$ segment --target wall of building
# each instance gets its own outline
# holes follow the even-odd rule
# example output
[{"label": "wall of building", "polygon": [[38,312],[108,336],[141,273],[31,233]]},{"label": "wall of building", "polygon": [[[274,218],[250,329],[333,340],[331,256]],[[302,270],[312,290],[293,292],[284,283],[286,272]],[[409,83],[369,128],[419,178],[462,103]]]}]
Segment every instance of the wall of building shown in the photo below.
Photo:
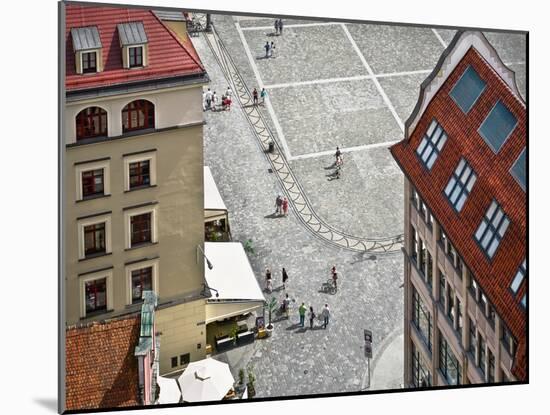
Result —
[{"label": "wall of building", "polygon": [[[102,143],[71,147],[66,149],[66,162],[63,173],[66,177],[65,197],[66,251],[66,312],[68,325],[81,320],[81,279],[87,277],[80,274],[112,267],[109,271],[112,275],[112,307],[114,313],[98,316],[102,318],[140,308],[135,306],[128,306],[128,280],[125,269],[129,262],[157,258],[158,266],[157,290],[160,304],[168,299],[181,297],[202,290],[204,261],[197,260],[196,247],[204,241],[202,125],[124,138]],[[79,245],[78,218],[102,212],[110,217],[112,254],[90,259],[79,260]],[[158,243],[130,249],[126,248],[127,234],[123,208],[154,202],[152,206],[156,210]],[[105,158],[109,168],[110,196],[82,201],[76,201],[77,177],[74,163]],[[156,162],[157,186],[124,192],[125,171],[123,155],[152,149]],[[193,106],[200,108],[200,101]],[[188,119],[183,115],[180,120]]]},{"label": "wall of building", "polygon": [[[162,375],[176,370],[183,369],[184,366],[180,364],[180,355],[190,353],[190,361],[200,360],[206,358],[206,326],[204,323],[206,300],[202,299],[194,301],[160,309],[156,313],[156,320],[157,330],[161,333],[160,374]],[[171,362],[173,357],[177,358],[177,366],[173,368]]]},{"label": "wall of building", "polygon": [[98,106],[104,109],[108,115],[108,137],[117,137],[122,135],[122,110],[129,102],[139,99],[147,99],[155,105],[155,128],[159,129],[203,122],[202,103],[202,88],[195,86],[174,88],[160,91],[153,91],[104,97],[100,100],[94,99],[68,103],[66,106],[65,129],[66,144],[76,143],[76,115],[82,110],[90,106]]},{"label": "wall of building", "polygon": [[[427,283],[426,278],[420,271],[413,261],[406,258],[405,263],[404,289],[405,295],[405,377],[405,384],[408,388],[412,382],[412,344],[421,355],[432,377],[432,386],[447,385],[446,381],[439,371],[439,331],[443,335],[453,353],[458,360],[461,368],[462,383],[487,383],[488,363],[488,350],[495,356],[495,382],[502,381],[503,375],[510,380],[514,379],[511,373],[512,359],[500,343],[501,323],[497,314],[493,328],[486,317],[488,309],[482,309],[472,296],[468,288],[469,270],[464,266],[461,271],[458,266],[458,260],[453,258],[438,240],[440,228],[434,217],[432,228],[428,227],[424,218],[414,205],[412,187],[405,177],[405,247],[409,259],[413,250],[413,235],[411,231],[411,225],[422,240],[433,259],[432,272],[433,277],[432,288]],[[429,351],[423,339],[419,334],[413,324],[413,290],[416,290],[432,317],[432,350]],[[477,367],[479,358],[473,357],[468,353],[469,343],[470,318],[475,324],[477,331],[486,342],[486,355],[485,374]],[[445,275],[446,285],[445,297],[450,289],[454,295],[455,312],[452,320],[447,314],[449,306],[445,298],[445,307],[439,304],[440,292],[439,276],[441,271]],[[458,299],[462,307],[462,327],[460,331],[456,307]],[[479,355],[479,347],[475,354]]]}]

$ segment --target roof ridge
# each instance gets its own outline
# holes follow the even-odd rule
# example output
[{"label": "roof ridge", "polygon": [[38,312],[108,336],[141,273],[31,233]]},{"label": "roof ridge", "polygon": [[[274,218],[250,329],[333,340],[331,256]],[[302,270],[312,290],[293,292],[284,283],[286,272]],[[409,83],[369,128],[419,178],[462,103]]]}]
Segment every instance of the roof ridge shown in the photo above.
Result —
[{"label": "roof ridge", "polygon": [[184,45],[176,34],[156,15],[153,10],[148,10],[159,22],[162,26],[176,41],[185,51],[196,64],[204,71],[205,71],[205,69],[201,61],[196,59],[195,58],[194,54],[189,51],[186,45]]}]

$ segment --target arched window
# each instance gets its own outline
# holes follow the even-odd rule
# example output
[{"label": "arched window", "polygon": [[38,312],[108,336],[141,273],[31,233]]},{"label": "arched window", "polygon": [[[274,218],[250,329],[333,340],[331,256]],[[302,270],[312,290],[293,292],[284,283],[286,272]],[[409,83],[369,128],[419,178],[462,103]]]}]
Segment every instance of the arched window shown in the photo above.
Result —
[{"label": "arched window", "polygon": [[131,102],[124,107],[122,111],[122,116],[123,132],[126,132],[144,129],[154,128],[155,122],[154,105],[150,102],[146,100],[137,100]]},{"label": "arched window", "polygon": [[107,136],[107,112],[103,109],[95,106],[86,108],[79,112],[76,118],[76,136],[77,140],[94,137],[103,136]]}]

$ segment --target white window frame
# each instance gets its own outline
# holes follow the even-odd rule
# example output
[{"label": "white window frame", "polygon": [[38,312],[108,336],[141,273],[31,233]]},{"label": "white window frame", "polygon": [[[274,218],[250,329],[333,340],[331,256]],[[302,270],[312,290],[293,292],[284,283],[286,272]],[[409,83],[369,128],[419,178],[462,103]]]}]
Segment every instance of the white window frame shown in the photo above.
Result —
[{"label": "white window frame", "polygon": [[85,286],[86,282],[99,279],[106,278],[106,286],[107,294],[106,292],[107,305],[105,313],[107,313],[113,310],[113,268],[109,269],[88,274],[79,277],[80,307],[80,318],[86,318]]},{"label": "white window frame", "polygon": [[80,220],[78,220],[78,256],[79,260],[82,259],[86,259],[85,252],[85,239],[84,228],[87,226],[105,222],[105,244],[106,250],[105,254],[112,253],[112,245],[111,222],[111,215],[109,212],[108,214],[100,215]]},{"label": "white window frame", "polygon": [[[141,68],[145,67],[146,66],[145,45],[143,44],[139,44],[135,45],[130,45],[126,46],[126,54],[128,69]],[[130,48],[141,48],[142,50],[142,65],[140,66],[133,66],[135,67],[130,66],[129,56],[129,52]]]},{"label": "white window frame", "polygon": [[153,205],[149,205],[139,208],[129,209],[124,212],[125,234],[125,249],[132,249],[131,242],[131,217],[138,215],[147,213],[151,213],[151,222],[152,226],[151,233],[151,243],[158,243],[158,204]]},{"label": "white window frame", "polygon": [[100,169],[104,170],[103,178],[104,182],[104,196],[108,196],[111,194],[110,183],[110,160],[104,160],[100,161],[80,164],[75,166],[76,180],[76,201],[88,200],[83,198],[83,192],[82,173],[93,170]]},{"label": "white window frame", "polygon": [[158,296],[159,288],[159,259],[158,258],[154,259],[141,261],[125,266],[126,282],[126,305],[132,305],[132,271],[133,271],[145,268],[152,267],[152,282],[153,290]]},{"label": "white window frame", "polygon": [[150,176],[150,182],[149,187],[156,186],[157,182],[156,165],[156,150],[152,150],[147,152],[139,154],[124,156],[124,191],[130,191],[136,189],[130,189],[130,164],[137,162],[145,161],[149,160]]},{"label": "white window frame", "polygon": [[[84,71],[83,70],[83,54],[86,53],[90,53],[94,52],[96,55],[96,70],[95,74],[100,72],[100,64],[99,60],[101,57],[100,50],[99,48],[97,49],[82,50],[77,52],[78,58],[80,65],[79,70],[80,68],[79,74],[84,75],[85,75]],[[88,73],[92,74],[95,72],[90,72]]]}]

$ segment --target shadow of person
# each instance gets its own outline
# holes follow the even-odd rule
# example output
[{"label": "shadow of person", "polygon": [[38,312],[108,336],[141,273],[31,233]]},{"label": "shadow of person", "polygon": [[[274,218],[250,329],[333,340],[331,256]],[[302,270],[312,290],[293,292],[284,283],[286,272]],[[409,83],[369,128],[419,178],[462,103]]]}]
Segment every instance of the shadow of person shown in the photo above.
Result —
[{"label": "shadow of person", "polygon": [[264,218],[271,219],[273,219],[281,217],[281,215],[275,212],[276,213],[273,213],[269,215],[264,216]]}]

